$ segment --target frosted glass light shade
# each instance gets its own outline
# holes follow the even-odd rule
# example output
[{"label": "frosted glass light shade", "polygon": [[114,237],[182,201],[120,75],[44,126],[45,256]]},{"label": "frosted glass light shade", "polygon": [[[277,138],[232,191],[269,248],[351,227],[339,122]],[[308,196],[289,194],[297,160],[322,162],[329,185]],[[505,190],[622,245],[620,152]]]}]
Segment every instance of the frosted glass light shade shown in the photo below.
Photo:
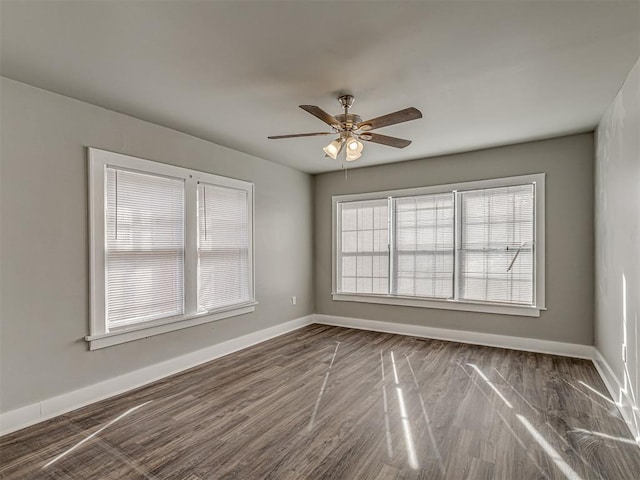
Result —
[{"label": "frosted glass light shade", "polygon": [[361,153],[363,149],[363,144],[354,137],[353,136],[349,136],[346,141],[346,145],[347,149],[348,152],[359,153]]},{"label": "frosted glass light shade", "polygon": [[356,160],[361,157],[362,154],[360,153],[354,153],[347,151],[346,156],[346,161],[352,161]]},{"label": "frosted glass light shade", "polygon": [[327,156],[331,157],[332,159],[336,159],[338,155],[342,149],[344,143],[340,140],[342,139],[337,139],[328,144],[325,148],[324,146],[323,150]]},{"label": "frosted glass light shade", "polygon": [[356,160],[361,157],[363,149],[363,143],[352,137],[346,141],[347,146],[346,151],[346,161],[352,161]]}]

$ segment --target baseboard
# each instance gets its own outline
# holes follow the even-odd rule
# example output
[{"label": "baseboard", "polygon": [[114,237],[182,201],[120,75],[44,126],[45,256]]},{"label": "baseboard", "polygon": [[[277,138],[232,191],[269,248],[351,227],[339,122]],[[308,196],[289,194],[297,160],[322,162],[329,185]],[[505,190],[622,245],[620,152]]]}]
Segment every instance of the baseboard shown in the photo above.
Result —
[{"label": "baseboard", "polygon": [[226,355],[238,351],[311,324],[313,320],[313,315],[309,315],[236,338],[150,366],[73,391],[37,402],[11,411],[0,413],[0,436],[4,435],[90,404],[128,391]]},{"label": "baseboard", "polygon": [[591,346],[528,338],[475,332],[396,323],[337,316],[318,314],[314,314],[314,323],[337,326],[419,337],[510,349],[565,356],[592,360],[594,356],[594,348]]},{"label": "baseboard", "polygon": [[595,348],[595,357],[593,362],[595,366],[617,407],[636,441],[640,444],[640,405],[636,404],[633,399],[628,390],[623,387],[624,383],[620,380],[602,354]]},{"label": "baseboard", "polygon": [[518,337],[430,327],[361,319],[320,314],[314,314],[314,323],[358,329],[397,334],[480,345],[587,359],[592,360],[597,370],[636,441],[640,444],[640,406],[634,403],[632,398],[601,353],[591,346],[551,341]]},{"label": "baseboard", "polygon": [[0,436],[4,435],[96,402],[148,384],[174,374],[298,329],[313,323],[450,341],[588,359],[593,360],[595,366],[636,440],[640,443],[640,412],[628,392],[625,392],[620,381],[602,355],[591,346],[509,336],[404,324],[320,314],[312,314],[236,338],[110,379],[7,412],[0,413]]}]

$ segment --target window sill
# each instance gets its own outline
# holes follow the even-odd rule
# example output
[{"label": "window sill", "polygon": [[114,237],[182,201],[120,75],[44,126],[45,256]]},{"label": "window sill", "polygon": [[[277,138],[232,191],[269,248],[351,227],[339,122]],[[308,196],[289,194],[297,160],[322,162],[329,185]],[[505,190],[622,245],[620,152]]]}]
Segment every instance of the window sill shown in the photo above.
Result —
[{"label": "window sill", "polygon": [[86,336],[85,339],[89,344],[89,349],[94,350],[103,348],[118,344],[194,326],[248,313],[254,312],[258,302],[253,301],[248,303],[188,316],[166,319],[125,327],[106,333]]},{"label": "window sill", "polygon": [[465,311],[522,316],[535,317],[540,317],[540,310],[547,310],[542,307],[521,306],[490,303],[479,303],[467,302],[456,300],[432,300],[419,298],[383,295],[350,294],[336,293],[332,293],[332,299],[335,301],[345,301],[393,305],[415,307]]}]

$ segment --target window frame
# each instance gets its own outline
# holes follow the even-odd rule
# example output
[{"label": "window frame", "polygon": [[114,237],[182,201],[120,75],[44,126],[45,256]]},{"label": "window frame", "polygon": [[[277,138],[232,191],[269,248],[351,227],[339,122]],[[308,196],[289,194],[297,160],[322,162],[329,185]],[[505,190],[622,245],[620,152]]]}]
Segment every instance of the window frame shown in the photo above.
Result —
[{"label": "window frame", "polygon": [[[89,147],[88,152],[89,214],[90,272],[90,311],[89,334],[85,338],[92,350],[244,314],[255,311],[255,245],[254,238],[255,208],[253,183],[140,158]],[[108,329],[106,322],[105,241],[106,167],[182,179],[185,186],[185,233],[184,276],[184,311],[182,315],[141,322],[130,325]],[[250,301],[206,311],[198,311],[198,270],[197,240],[198,236],[197,186],[199,182],[244,190],[248,194],[249,264],[248,278],[250,295]]]},{"label": "window frame", "polygon": [[[540,317],[540,311],[546,310],[545,287],[545,173],[516,176],[413,188],[332,196],[332,288],[331,293],[333,301],[344,301],[464,311],[534,317]],[[400,197],[465,191],[501,187],[515,186],[533,183],[535,196],[534,209],[534,261],[533,306],[452,299],[433,299],[422,297],[411,297],[388,294],[372,294],[342,293],[338,292],[338,249],[340,248],[338,206],[340,202],[369,200],[393,197]],[[454,223],[457,237],[459,220],[457,199],[455,205]],[[454,260],[454,281],[457,282],[458,261]],[[454,250],[454,258],[457,253],[457,241]],[[389,235],[389,249],[393,239]],[[394,217],[390,216],[389,221],[391,226]],[[392,276],[392,268],[388,274]],[[393,230],[390,226],[390,235]]]},{"label": "window frame", "polygon": [[[335,262],[338,274],[342,273],[342,267],[337,261]],[[373,250],[370,252],[368,252],[372,257],[377,255],[380,252]],[[389,259],[388,257],[389,253],[388,244],[386,252],[387,261],[387,265],[389,265]],[[354,256],[357,266],[358,258],[358,253],[362,252],[356,251]],[[358,277],[354,278],[356,286],[358,282]],[[388,226],[389,218],[387,215],[387,232],[388,230]],[[389,277],[390,272],[387,268],[387,277]],[[372,244],[372,248],[374,248],[375,240]],[[342,238],[339,239],[338,243],[341,243]],[[376,230],[375,227],[372,227],[372,230]],[[373,278],[372,280],[372,288],[373,286]],[[379,198],[374,200],[380,200]],[[347,253],[352,253],[351,251]],[[387,209],[388,211],[388,204]],[[343,257],[344,259],[344,252]],[[389,214],[389,212],[386,213]],[[375,219],[374,222],[375,224]],[[373,264],[372,267],[373,269]]]},{"label": "window frame", "polygon": [[[455,192],[449,191],[441,193],[423,194],[416,196],[409,195],[395,196],[391,196],[389,203],[390,214],[390,218],[394,219],[394,223],[389,223],[389,240],[390,270],[394,273],[390,277],[389,292],[398,291],[398,283],[399,277],[394,274],[400,272],[399,262],[402,251],[398,249],[399,224],[400,216],[398,213],[398,200],[426,196],[449,196],[451,200],[452,218],[452,224],[451,233],[454,241],[451,246],[452,277],[451,282],[452,296],[454,295],[455,285],[455,236],[458,229],[455,216],[456,198]],[[452,297],[422,297],[415,295],[405,297],[408,298],[426,298],[437,301],[443,300],[447,300]],[[426,252],[428,250],[416,250],[410,251],[405,251],[414,255]],[[435,259],[438,250],[429,250]],[[394,297],[403,296],[396,293],[390,293]],[[416,210],[416,222],[417,222],[419,214]],[[418,230],[418,225],[416,224],[416,235]],[[416,277],[414,275],[414,282]]]}]

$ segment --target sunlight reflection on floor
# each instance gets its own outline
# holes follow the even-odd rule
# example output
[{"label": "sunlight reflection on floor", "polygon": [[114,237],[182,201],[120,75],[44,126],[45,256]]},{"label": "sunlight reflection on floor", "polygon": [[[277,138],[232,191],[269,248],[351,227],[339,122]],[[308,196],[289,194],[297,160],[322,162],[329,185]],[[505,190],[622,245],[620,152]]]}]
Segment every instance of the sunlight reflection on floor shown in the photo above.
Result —
[{"label": "sunlight reflection on floor", "polygon": [[120,420],[126,416],[152,402],[148,401],[144,403],[132,408],[128,410],[105,425],[67,450],[50,461],[43,466],[42,469],[45,469],[54,463],[61,459],[75,450],[93,438],[113,424]]},{"label": "sunlight reflection on floor", "polygon": [[419,467],[408,416],[402,390],[399,382],[393,350],[390,354],[394,376],[395,385],[400,411],[407,452],[408,460],[410,467],[417,470]]}]

